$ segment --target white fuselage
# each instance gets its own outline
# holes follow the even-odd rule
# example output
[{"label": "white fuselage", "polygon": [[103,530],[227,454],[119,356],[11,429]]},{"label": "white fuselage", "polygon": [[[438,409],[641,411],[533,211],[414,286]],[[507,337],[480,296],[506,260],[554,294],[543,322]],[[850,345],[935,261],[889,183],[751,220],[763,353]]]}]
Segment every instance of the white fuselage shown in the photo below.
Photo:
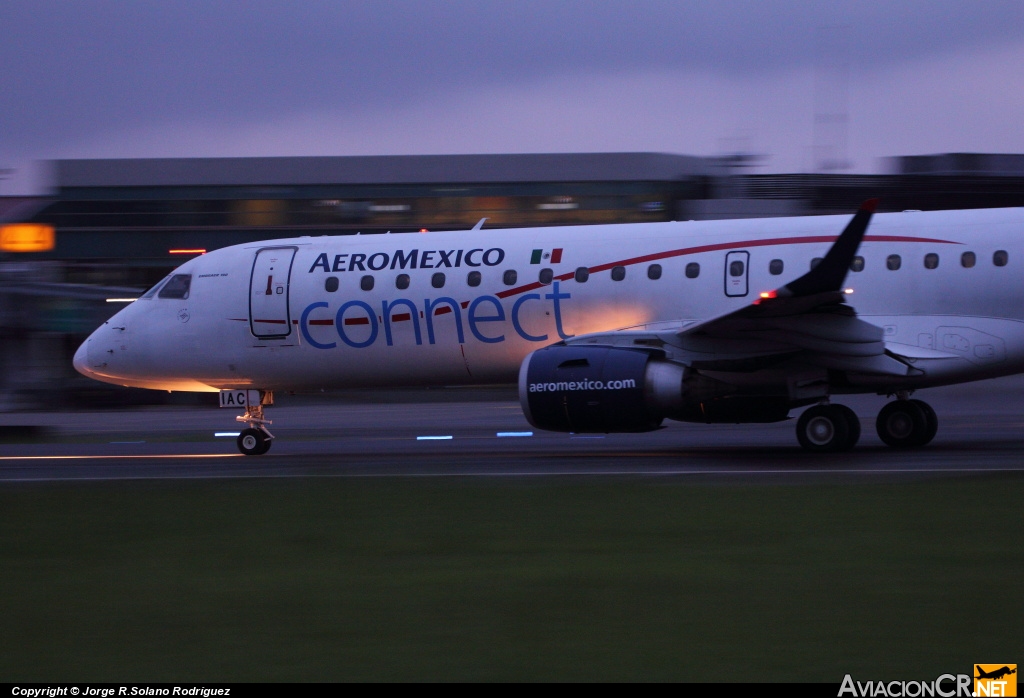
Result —
[{"label": "white fuselage", "polygon": [[[76,354],[75,367],[95,379],[123,385],[170,390],[209,391],[240,388],[301,391],[353,387],[514,383],[523,358],[535,349],[581,334],[713,317],[752,303],[760,292],[776,289],[807,272],[813,259],[823,256],[850,217],[816,217],[326,237],[301,237],[227,247],[189,260],[173,273],[190,276],[186,297],[149,297],[126,306],[93,334]],[[848,273],[849,302],[862,320],[883,328],[886,342],[927,364],[931,351],[946,358],[915,381],[918,387],[1024,372],[1024,285],[1018,272],[1024,265],[1024,208],[876,215],[859,250],[864,269]],[[540,281],[544,269],[551,269],[551,282]]]}]

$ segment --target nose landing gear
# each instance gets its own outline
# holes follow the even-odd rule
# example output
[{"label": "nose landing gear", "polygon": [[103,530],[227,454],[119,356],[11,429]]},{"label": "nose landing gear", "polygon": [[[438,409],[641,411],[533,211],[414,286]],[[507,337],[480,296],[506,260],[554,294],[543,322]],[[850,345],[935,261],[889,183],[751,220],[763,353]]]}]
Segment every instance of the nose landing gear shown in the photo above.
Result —
[{"label": "nose landing gear", "polygon": [[240,452],[246,455],[261,455],[267,452],[271,445],[272,438],[264,427],[259,428],[245,428],[239,435],[237,439],[237,444]]},{"label": "nose landing gear", "polygon": [[263,413],[263,404],[273,404],[273,393],[260,391],[261,399],[256,405],[248,404],[244,414],[236,417],[236,421],[247,424],[248,428],[242,430],[237,438],[237,445],[241,453],[245,455],[261,455],[269,451],[274,435],[268,430],[266,425],[272,424],[271,420],[265,419]]}]

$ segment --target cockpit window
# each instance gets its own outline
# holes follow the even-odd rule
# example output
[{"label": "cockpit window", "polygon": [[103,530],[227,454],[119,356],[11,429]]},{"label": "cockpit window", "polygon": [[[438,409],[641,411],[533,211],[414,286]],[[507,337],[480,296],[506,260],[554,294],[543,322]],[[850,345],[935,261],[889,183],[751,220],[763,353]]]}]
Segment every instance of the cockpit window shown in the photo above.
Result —
[{"label": "cockpit window", "polygon": [[139,298],[146,300],[151,300],[156,294],[158,290],[162,287],[169,277],[166,277],[152,287],[144,294]]},{"label": "cockpit window", "polygon": [[176,274],[171,277],[159,292],[158,297],[162,299],[187,299],[189,295],[191,276],[190,274]]}]

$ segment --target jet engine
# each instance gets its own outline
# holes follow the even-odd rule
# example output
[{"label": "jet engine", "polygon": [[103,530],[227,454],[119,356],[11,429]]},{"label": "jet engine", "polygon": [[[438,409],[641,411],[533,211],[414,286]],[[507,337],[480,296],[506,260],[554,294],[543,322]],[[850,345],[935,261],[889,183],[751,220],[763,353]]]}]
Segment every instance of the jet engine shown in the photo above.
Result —
[{"label": "jet engine", "polygon": [[789,402],[785,397],[737,395],[735,387],[699,374],[685,366],[671,362],[650,351],[602,346],[557,345],[538,350],[526,357],[520,369],[519,390],[521,404],[528,421],[535,427],[545,430],[580,433],[643,432],[659,429],[664,418],[700,422],[774,422],[788,418]]}]

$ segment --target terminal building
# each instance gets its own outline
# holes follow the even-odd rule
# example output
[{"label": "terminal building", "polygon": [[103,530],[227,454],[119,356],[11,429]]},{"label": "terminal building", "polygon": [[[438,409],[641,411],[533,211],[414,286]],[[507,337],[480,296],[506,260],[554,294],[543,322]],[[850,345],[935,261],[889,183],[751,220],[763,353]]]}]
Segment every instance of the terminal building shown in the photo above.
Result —
[{"label": "terminal building", "polygon": [[890,175],[744,175],[750,156],[707,158],[662,153],[587,153],[573,154],[62,160],[51,163],[54,188],[51,197],[0,200],[0,411],[88,389],[70,367],[76,346],[125,301],[158,281],[189,256],[233,244],[298,235],[342,235],[469,229],[486,218],[482,235],[495,228],[850,213],[866,198],[881,197],[881,210],[968,208],[1024,205],[1024,155],[950,154],[889,159]]}]

